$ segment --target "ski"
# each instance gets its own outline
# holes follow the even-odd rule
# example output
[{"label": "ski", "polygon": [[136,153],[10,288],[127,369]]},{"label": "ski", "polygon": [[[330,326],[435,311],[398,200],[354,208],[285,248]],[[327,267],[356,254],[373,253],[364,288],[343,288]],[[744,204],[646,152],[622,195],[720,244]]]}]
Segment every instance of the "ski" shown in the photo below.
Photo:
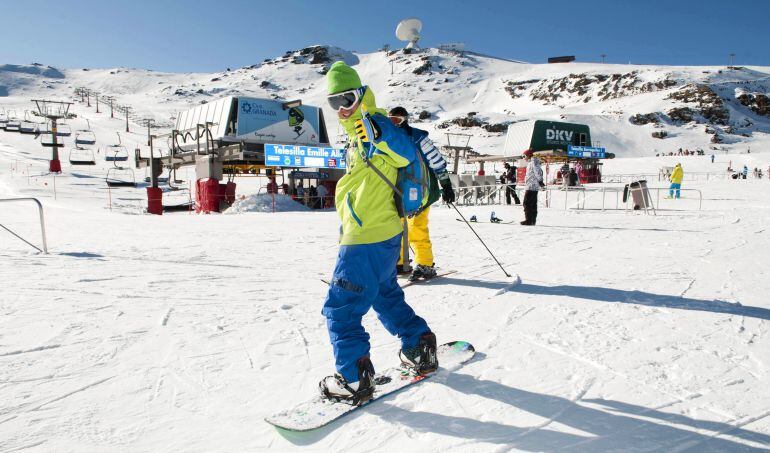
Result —
[{"label": "ski", "polygon": [[[468,222],[472,224],[477,223],[482,223],[487,224],[485,223],[494,224],[511,224],[516,223],[515,219],[514,221],[503,221],[499,222],[479,221],[470,221]],[[464,222],[461,218],[456,218],[457,221]]]},{"label": "ski", "polygon": [[[458,272],[457,270],[440,270],[435,277],[433,277],[430,279],[421,279],[413,281],[407,281],[399,284],[403,288],[416,284],[421,283],[427,283],[434,279],[449,275]],[[405,274],[402,276],[398,276],[399,280],[403,280],[409,277],[409,274]],[[330,281],[326,279],[321,278],[320,281],[327,285],[330,285]]]},{"label": "ski", "polygon": [[375,376],[376,387],[372,399],[358,407],[342,402],[334,402],[320,395],[314,397],[291,408],[264,418],[266,422],[280,429],[300,432],[313,430],[324,426],[344,416],[369,405],[381,398],[399,391],[437,375],[445,375],[458,369],[473,358],[475,354],[475,349],[470,343],[463,341],[454,341],[438,346],[437,351],[439,363],[439,369],[434,373],[424,376],[416,375],[411,371],[400,366],[387,369]]},{"label": "ski", "polygon": [[441,277],[459,272],[455,270],[439,270],[436,276],[429,279],[421,279],[410,281],[405,282],[400,284],[402,289],[413,285],[418,284],[428,283],[432,281]]}]

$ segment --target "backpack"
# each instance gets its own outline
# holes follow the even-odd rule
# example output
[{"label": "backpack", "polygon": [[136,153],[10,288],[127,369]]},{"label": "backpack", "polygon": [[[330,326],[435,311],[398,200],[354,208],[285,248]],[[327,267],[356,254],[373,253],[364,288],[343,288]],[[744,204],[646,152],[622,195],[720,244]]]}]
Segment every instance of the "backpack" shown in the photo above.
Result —
[{"label": "backpack", "polygon": [[418,149],[416,158],[407,166],[399,169],[396,183],[396,187],[400,190],[400,197],[403,214],[409,217],[417,215],[427,206],[428,197],[430,192],[430,176],[431,172],[422,154]]},{"label": "backpack", "polygon": [[[396,199],[397,209],[400,216],[412,217],[419,214],[426,207],[430,205],[427,203],[430,190],[430,178],[431,172],[421,152],[416,150],[416,157],[405,167],[399,168],[395,185],[382,174],[378,168],[370,163],[368,159],[364,155],[364,162],[370,168],[385,182],[393,189]],[[374,134],[369,119],[363,122],[369,136],[373,138]],[[370,142],[370,148],[374,146]]]}]

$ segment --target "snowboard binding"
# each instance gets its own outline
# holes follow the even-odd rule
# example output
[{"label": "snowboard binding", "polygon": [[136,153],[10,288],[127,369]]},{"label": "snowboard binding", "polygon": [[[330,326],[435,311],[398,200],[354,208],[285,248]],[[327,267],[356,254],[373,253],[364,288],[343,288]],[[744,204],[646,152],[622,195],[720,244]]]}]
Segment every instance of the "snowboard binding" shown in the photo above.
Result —
[{"label": "snowboard binding", "polygon": [[319,390],[322,396],[331,401],[349,404],[357,407],[373,398],[375,386],[375,374],[373,366],[368,356],[360,358],[357,363],[359,371],[359,381],[353,385],[349,384],[342,376],[336,373],[334,375],[326,377],[319,382]]},{"label": "snowboard binding", "polygon": [[490,221],[492,223],[498,223],[502,222],[502,219],[498,218],[495,213],[494,211],[491,212]]}]

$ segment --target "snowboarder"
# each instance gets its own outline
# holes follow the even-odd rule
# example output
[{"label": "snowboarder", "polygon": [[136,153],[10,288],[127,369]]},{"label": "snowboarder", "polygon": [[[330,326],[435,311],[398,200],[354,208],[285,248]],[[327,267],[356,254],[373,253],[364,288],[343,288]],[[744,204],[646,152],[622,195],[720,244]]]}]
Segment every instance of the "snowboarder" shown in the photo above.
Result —
[{"label": "snowboarder", "polygon": [[673,198],[676,192],[675,198],[680,199],[680,194],[681,184],[683,177],[683,170],[681,166],[681,163],[677,163],[674,169],[669,178],[671,183],[669,191],[669,196],[666,198]]},{"label": "snowboarder", "polygon": [[744,165],[742,173],[742,179],[747,179],[748,169],[749,168],[745,165]]},{"label": "snowboarder", "polygon": [[[408,122],[409,116],[408,111],[403,107],[399,106],[393,108],[389,111],[388,116],[391,122],[406,133],[415,145],[430,170],[429,175],[429,193],[427,201],[419,213],[407,219],[409,244],[414,249],[416,265],[409,278],[410,281],[433,278],[437,275],[428,226],[430,206],[441,197],[445,203],[453,203],[455,199],[454,189],[449,178],[446,161],[440,152],[429,138],[426,131],[412,127]],[[403,257],[400,258],[399,264],[403,261]]]},{"label": "snowboarder", "polygon": [[506,185],[505,195],[506,199],[506,204],[509,205],[511,204],[511,199],[512,197],[516,205],[522,204],[516,192],[517,176],[517,168],[514,164],[513,166],[506,162],[504,165],[505,170],[504,177],[504,181]]},{"label": "snowboarder", "polygon": [[525,216],[525,220],[521,222],[521,225],[535,225],[537,214],[537,199],[540,188],[545,187],[540,161],[534,154],[533,150],[529,149],[524,151],[523,155],[527,162],[527,167],[525,179],[525,186],[526,190],[523,202]]},{"label": "snowboarder", "polygon": [[715,160],[715,156],[713,153],[711,156],[711,163],[713,164]]},{"label": "snowboarder", "polygon": [[337,373],[321,380],[319,386],[322,396],[358,405],[372,398],[374,391],[374,368],[369,356],[369,336],[361,324],[362,316],[372,307],[388,332],[399,337],[401,341],[399,356],[403,364],[418,374],[427,374],[437,370],[436,338],[423,318],[419,317],[405,301],[403,292],[397,281],[396,266],[401,246],[402,227],[392,188],[382,177],[395,184],[398,168],[406,166],[417,157],[417,148],[404,131],[394,126],[388,119],[385,111],[377,108],[372,90],[362,84],[356,71],[339,60],[333,64],[327,74],[328,101],[348,135],[347,154],[347,171],[337,184],[335,198],[337,210],[342,222],[339,253],[322,311],[325,316],[335,359]]}]

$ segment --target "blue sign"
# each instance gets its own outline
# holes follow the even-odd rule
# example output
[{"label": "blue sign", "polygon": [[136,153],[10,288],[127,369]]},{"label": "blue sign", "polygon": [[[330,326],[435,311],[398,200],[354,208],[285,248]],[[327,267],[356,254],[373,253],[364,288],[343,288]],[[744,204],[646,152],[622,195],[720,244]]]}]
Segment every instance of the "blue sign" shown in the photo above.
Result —
[{"label": "blue sign", "polygon": [[602,159],[606,157],[605,147],[575,146],[569,144],[567,153],[569,157]]},{"label": "blue sign", "polygon": [[297,145],[265,144],[265,165],[281,167],[319,168],[323,168],[346,169],[345,150],[328,147],[303,146]]}]

